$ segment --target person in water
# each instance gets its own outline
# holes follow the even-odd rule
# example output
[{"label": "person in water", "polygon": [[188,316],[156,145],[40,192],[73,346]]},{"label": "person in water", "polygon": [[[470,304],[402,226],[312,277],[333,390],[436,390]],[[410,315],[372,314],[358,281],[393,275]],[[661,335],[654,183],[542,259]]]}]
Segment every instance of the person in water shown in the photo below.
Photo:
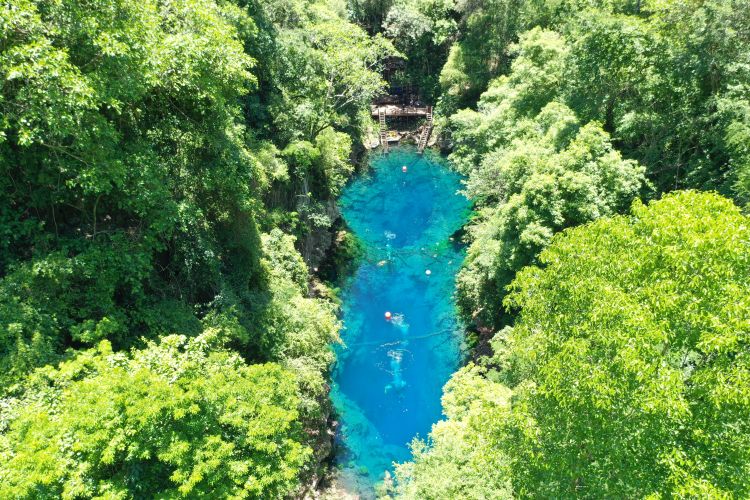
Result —
[{"label": "person in water", "polygon": [[403,357],[403,352],[400,350],[390,350],[387,355],[391,358],[390,365],[394,379],[384,387],[384,393],[387,394],[392,390],[400,390],[404,388],[406,384],[402,377],[402,368],[401,364]]},{"label": "person in water", "polygon": [[[393,390],[399,391],[405,387],[406,383],[402,377],[402,371],[403,350],[394,350],[388,351],[388,355],[391,359],[390,366],[393,377],[392,381],[384,386],[384,393],[387,394]],[[408,333],[409,325],[404,320],[404,314],[397,313],[392,316],[391,322],[401,333],[405,338]],[[399,342],[403,346],[408,345],[408,340],[405,339]]]}]

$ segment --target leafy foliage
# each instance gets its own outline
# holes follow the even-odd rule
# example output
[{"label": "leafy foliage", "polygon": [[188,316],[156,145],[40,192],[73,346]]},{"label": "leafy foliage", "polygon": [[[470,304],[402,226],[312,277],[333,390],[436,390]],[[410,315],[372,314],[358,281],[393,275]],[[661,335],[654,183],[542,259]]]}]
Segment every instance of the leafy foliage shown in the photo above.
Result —
[{"label": "leafy foliage", "polygon": [[[614,137],[624,155],[645,164],[648,175],[660,191],[682,188],[716,189],[723,193],[744,195],[742,176],[745,154],[737,145],[737,134],[745,120],[743,113],[734,111],[746,100],[750,51],[750,16],[742,0],[720,1],[699,1],[563,0],[559,1],[513,0],[474,2],[424,0],[402,0],[394,2],[386,20],[386,31],[402,41],[401,50],[427,72],[423,61],[445,61],[439,74],[439,111],[446,119],[464,107],[475,107],[481,93],[493,88],[493,80],[507,73],[513,60],[515,44],[525,36],[526,30],[541,28],[559,33],[568,39],[562,78],[546,89],[557,94],[584,122],[597,121]],[[418,82],[428,82],[439,73],[435,71],[418,77]],[[545,98],[544,87],[538,87],[539,98]]]},{"label": "leafy foliage", "polygon": [[[446,44],[432,49],[433,55],[446,61],[440,74],[442,120],[448,129],[454,165],[467,176],[466,191],[476,202],[477,214],[468,230],[469,254],[458,278],[458,302],[463,315],[477,326],[486,367],[458,372],[445,394],[467,394],[466,409],[494,399],[498,391],[513,390],[506,405],[498,405],[481,415],[452,414],[435,427],[428,443],[415,443],[414,461],[400,466],[396,494],[409,498],[488,497],[483,485],[492,485],[497,497],[747,497],[747,373],[744,310],[747,267],[746,219],[729,200],[714,194],[676,193],[646,207],[636,201],[631,217],[618,217],[637,196],[657,197],[672,190],[688,188],[714,190],[743,204],[748,201],[748,96],[750,44],[750,12],[741,1],[528,1],[500,4],[489,2],[452,2],[436,16],[451,27]],[[435,36],[439,22],[429,17],[425,2],[396,1],[391,11]]]},{"label": "leafy foliage", "polygon": [[398,465],[396,470],[397,488],[395,492],[399,498],[417,499],[464,498],[476,499],[495,498],[513,498],[509,480],[507,457],[495,447],[495,443],[484,438],[499,416],[507,413],[510,407],[511,390],[487,380],[480,368],[470,365],[456,372],[446,385],[443,400],[444,413],[448,419],[435,424],[430,434],[429,444],[418,440],[412,444],[413,462]]},{"label": "leafy foliage", "polygon": [[298,494],[300,480],[315,473],[329,409],[326,379],[340,325],[324,286],[311,283],[308,265],[319,266],[330,243],[356,254],[356,242],[337,226],[334,200],[354,171],[350,160],[370,122],[369,102],[386,88],[380,72],[384,60],[405,55],[410,64],[392,83],[414,82],[438,108],[438,120],[450,134],[453,163],[467,176],[466,189],[478,209],[468,233],[469,255],[457,281],[459,309],[485,333],[497,330],[488,357],[459,371],[445,390],[446,421],[436,425],[428,442],[413,443],[414,461],[398,467],[395,493],[410,498],[545,496],[549,497],[750,496],[747,320],[747,219],[721,195],[679,191],[647,206],[635,201],[630,216],[618,216],[637,198],[684,188],[714,190],[743,204],[750,200],[750,11],[743,0],[348,0],[12,1],[0,9],[0,497],[280,497]]},{"label": "leafy foliage", "polygon": [[[224,279],[217,259],[220,232],[232,218],[246,221],[248,238],[253,238],[252,216],[245,206],[262,171],[244,144],[234,101],[253,86],[252,59],[244,53],[235,27],[224,18],[224,10],[210,3],[178,4],[172,9],[157,9],[157,4],[125,3],[94,10],[78,4],[56,4],[42,10],[30,1],[2,10],[10,28],[4,31],[2,70],[9,84],[3,87],[5,141],[2,146],[4,216],[1,224],[12,237],[1,258],[6,276],[0,286],[6,311],[1,323],[17,325],[15,338],[3,343],[3,362],[13,358],[11,341],[20,344],[37,334],[58,345],[71,341],[92,345],[106,335],[118,346],[127,346],[145,331],[166,331],[174,326],[158,323],[164,305],[159,296],[191,303],[202,302]],[[190,324],[190,310],[177,306],[178,323]],[[38,320],[31,324],[13,314],[20,308]],[[206,217],[215,221],[212,227],[204,223]]]},{"label": "leafy foliage", "polygon": [[[300,479],[315,472],[320,457],[314,456],[328,413],[326,377],[339,327],[332,301],[311,295],[307,265],[320,256],[310,251],[333,224],[332,201],[354,170],[349,161],[361,138],[371,98],[383,89],[380,63],[396,50],[381,36],[372,36],[348,21],[341,2],[297,0],[278,2],[191,0],[60,2],[22,0],[0,5],[0,397],[14,408],[3,414],[2,497],[280,496],[298,492]],[[206,348],[197,340],[208,333],[217,338]]]},{"label": "leafy foliage", "polygon": [[[511,389],[510,404],[493,407],[469,419],[471,432],[460,440],[488,444],[482,459],[508,465],[506,478],[517,496],[582,497],[682,496],[715,497],[748,495],[750,400],[748,396],[748,300],[745,291],[750,271],[747,219],[731,201],[714,194],[680,192],[646,206],[636,201],[631,215],[607,218],[560,233],[540,256],[541,267],[529,266],[519,273],[505,304],[521,310],[516,326],[499,331],[494,340],[494,355],[485,361],[490,371],[478,381],[461,372],[446,389],[446,408],[452,408],[454,398],[464,398],[468,407],[495,404],[496,395]],[[444,463],[466,468],[465,476],[490,474],[485,468],[473,464],[441,429],[465,425],[466,416],[451,414],[448,422],[435,427],[432,448],[418,452],[414,465],[401,466],[404,496],[410,496],[413,488],[436,482]]]},{"label": "leafy foliage", "polygon": [[[477,199],[480,221],[471,235],[472,247],[459,284],[462,311],[481,324],[496,327],[507,321],[499,314],[504,288],[522,266],[529,264],[555,231],[621,210],[638,193],[644,172],[657,192],[683,187],[713,188],[742,200],[746,195],[746,115],[743,97],[747,94],[746,50],[730,54],[716,37],[723,29],[745,47],[748,18],[713,2],[701,3],[694,18],[683,4],[669,2],[647,5],[642,15],[633,15],[632,6],[612,4],[593,9],[575,8],[544,14],[531,4],[526,12],[530,19],[541,16],[562,33],[536,28],[521,34],[517,44],[507,46],[507,53],[516,55],[508,74],[493,79],[477,103],[477,110],[463,109],[448,118],[454,144],[452,158],[459,169],[469,175],[468,193]],[[615,156],[639,160],[643,167],[624,168],[630,160],[615,167],[615,158],[602,162],[622,177],[593,179],[587,196],[562,178],[548,179],[548,189],[521,196],[525,175],[554,168],[571,168],[572,163],[551,153],[561,154],[572,133],[588,121],[587,131],[597,122],[603,134],[596,153],[605,155],[608,148]],[[711,69],[704,66],[707,51],[716,56]],[[605,191],[620,200],[597,201]],[[528,207],[535,202],[548,214],[540,219],[539,209]],[[554,199],[559,198],[575,205],[562,208]],[[551,124],[554,136],[540,138]]]},{"label": "leafy foliage", "polygon": [[521,268],[533,262],[557,231],[614,213],[628,206],[643,184],[644,169],[632,160],[624,160],[612,146],[609,135],[595,122],[581,126],[573,112],[564,105],[550,101],[561,79],[563,68],[561,62],[566,54],[564,42],[556,33],[535,29],[522,36],[510,75],[498,78],[482,97],[478,112],[465,110],[453,118],[458,146],[453,154],[459,167],[468,172],[467,193],[483,207],[470,231],[472,243],[458,281],[459,305],[466,316],[488,326],[498,326],[503,320],[500,307],[506,287]]},{"label": "leafy foliage", "polygon": [[439,74],[447,58],[458,27],[455,17],[456,2],[452,0],[400,0],[394,2],[383,21],[384,32],[394,40],[394,44],[408,57],[408,63],[402,75],[396,75],[397,82],[399,77],[405,81],[400,83],[415,84],[429,102],[434,102],[440,93],[440,81]]},{"label": "leafy foliage", "polygon": [[15,401],[3,412],[4,431],[0,448],[4,458],[0,467],[0,495],[13,498],[90,497],[128,498],[140,496],[201,496],[240,497],[279,496],[296,490],[297,474],[312,450],[303,445],[296,410],[296,385],[293,374],[273,364],[247,366],[239,356],[215,347],[216,332],[208,331],[192,340],[179,336],[164,336],[159,345],[151,344],[131,355],[113,353],[107,340],[94,349],[83,352],[57,369],[47,368],[30,378],[28,396]]}]

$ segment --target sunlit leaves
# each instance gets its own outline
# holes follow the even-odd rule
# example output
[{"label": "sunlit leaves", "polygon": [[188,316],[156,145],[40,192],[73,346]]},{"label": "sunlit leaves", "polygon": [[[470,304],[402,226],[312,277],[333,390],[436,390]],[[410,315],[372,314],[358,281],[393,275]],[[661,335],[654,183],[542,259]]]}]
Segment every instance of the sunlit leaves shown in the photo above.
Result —
[{"label": "sunlit leaves", "polygon": [[[512,331],[503,333],[513,347],[502,354],[517,380],[533,382],[532,388],[517,389],[516,397],[527,402],[509,422],[509,439],[515,458],[514,487],[520,493],[563,495],[579,491],[586,496],[625,496],[687,491],[746,492],[750,486],[747,481],[750,399],[748,395],[747,320],[738,320],[748,306],[743,288],[750,273],[747,220],[732,203],[715,195],[686,192],[670,196],[646,206],[636,203],[632,216],[606,219],[560,234],[540,257],[543,268],[527,268],[518,274],[509,303],[521,309],[520,321]],[[538,430],[523,439],[515,439],[517,426],[534,425]],[[531,449],[544,449],[541,455],[530,454]]]},{"label": "sunlit leaves", "polygon": [[236,355],[217,348],[209,333],[192,341],[174,335],[129,356],[113,354],[107,342],[56,369],[37,373],[31,380],[28,399],[13,408],[3,451],[5,458],[0,465],[0,494],[15,498],[107,496],[117,492],[117,497],[148,496],[186,497],[207,495],[238,497],[280,496],[295,490],[297,474],[311,452],[302,444],[297,411],[296,385],[292,374],[272,364],[248,366]]},{"label": "sunlit leaves", "polygon": [[486,379],[482,370],[471,365],[458,371],[446,385],[443,398],[443,408],[448,420],[437,423],[432,428],[429,441],[415,440],[412,445],[413,461],[397,465],[396,472],[398,487],[395,492],[398,498],[413,499],[469,498],[478,499],[492,498],[497,499],[513,497],[508,473],[508,460],[492,439],[487,439],[488,432],[498,420],[498,416],[506,413],[510,406],[511,390]]},{"label": "sunlit leaves", "polygon": [[[713,193],[679,192],[647,205],[635,201],[630,215],[606,218],[557,234],[539,257],[540,265],[523,268],[514,280],[505,305],[521,311],[515,324],[498,332],[492,342],[494,354],[482,361],[487,371],[470,368],[458,372],[447,386],[443,403],[448,420],[434,426],[428,445],[416,444],[414,462],[399,466],[399,493],[407,498],[451,496],[502,497],[505,483],[516,497],[653,498],[676,496],[711,498],[745,497],[749,493],[750,443],[750,329],[747,284],[750,274],[750,226],[748,220],[732,202]],[[496,485],[492,494],[478,493],[487,484]]]},{"label": "sunlit leaves", "polygon": [[496,79],[479,100],[479,112],[464,110],[450,118],[457,146],[452,155],[460,169],[468,173],[467,191],[480,207],[478,223],[470,229],[471,243],[465,265],[458,278],[459,304],[465,316],[485,325],[496,326],[502,324],[501,302],[507,286],[518,270],[532,262],[556,232],[623,210],[639,192],[644,182],[644,168],[631,160],[626,160],[612,147],[610,136],[596,123],[581,124],[571,109],[555,100],[560,91],[567,48],[564,40],[558,34],[535,29],[522,36],[510,74]]}]

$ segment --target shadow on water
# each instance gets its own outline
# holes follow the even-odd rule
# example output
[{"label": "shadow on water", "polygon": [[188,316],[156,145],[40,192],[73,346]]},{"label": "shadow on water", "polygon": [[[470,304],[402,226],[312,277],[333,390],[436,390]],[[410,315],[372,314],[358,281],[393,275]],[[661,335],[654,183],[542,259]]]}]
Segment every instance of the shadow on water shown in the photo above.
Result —
[{"label": "shadow on water", "polygon": [[[341,420],[339,439],[345,450],[337,456],[344,480],[365,496],[369,496],[386,471],[392,471],[392,463],[410,459],[409,444],[415,436],[425,437],[433,424],[441,418],[441,388],[459,365],[462,330],[457,321],[452,297],[455,278],[463,257],[462,249],[450,236],[468,219],[469,201],[457,192],[461,187],[459,175],[447,168],[444,159],[436,155],[418,155],[415,149],[400,147],[383,156],[377,154],[371,161],[371,170],[351,184],[341,197],[340,206],[347,223],[365,245],[365,257],[342,291],[344,330],[342,334],[345,346],[337,348],[338,361],[334,369],[332,396]],[[391,313],[391,320],[385,320],[386,311]]]}]

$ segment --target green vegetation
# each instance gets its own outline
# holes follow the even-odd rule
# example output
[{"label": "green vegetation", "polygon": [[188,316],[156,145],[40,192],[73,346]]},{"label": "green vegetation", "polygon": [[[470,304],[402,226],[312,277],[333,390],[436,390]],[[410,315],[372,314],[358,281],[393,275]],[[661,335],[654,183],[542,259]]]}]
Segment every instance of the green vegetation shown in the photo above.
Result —
[{"label": "green vegetation", "polygon": [[[447,385],[444,405],[450,420],[434,426],[429,451],[416,442],[415,462],[399,467],[399,493],[408,498],[442,498],[449,495],[483,499],[485,491],[512,491],[516,496],[571,497],[746,497],[750,491],[747,471],[750,466],[750,359],[748,355],[750,300],[746,292],[750,271],[749,220],[731,202],[715,194],[681,192],[645,206],[636,201],[630,216],[609,217],[556,235],[539,259],[542,267],[530,266],[518,273],[505,304],[521,310],[517,323],[498,332],[492,341],[495,354],[483,360],[484,368],[466,367]],[[455,477],[472,479],[465,481],[444,481]]]},{"label": "green vegetation", "polygon": [[325,251],[325,237],[332,223],[331,202],[353,171],[350,158],[369,121],[369,102],[383,87],[380,63],[396,50],[381,36],[372,37],[346,19],[344,6],[334,1],[134,1],[54,2],[14,0],[0,7],[0,395],[0,496],[5,498],[100,497],[280,497],[298,492],[317,471],[326,452],[327,374],[339,328],[334,304],[309,292],[307,262],[316,266]]},{"label": "green vegetation", "polygon": [[[738,208],[750,200],[748,165],[750,76],[750,10],[744,0],[563,1],[509,0],[470,2],[447,0],[395,0],[386,17],[384,32],[399,35],[398,48],[417,63],[411,74],[438,98],[438,121],[447,134],[454,166],[467,176],[466,192],[475,201],[476,215],[467,230],[468,255],[457,280],[458,306],[478,342],[477,361],[457,373],[445,389],[443,408],[448,419],[435,425],[429,439],[413,443],[414,461],[399,465],[392,494],[406,498],[601,497],[746,497],[749,493],[748,400],[747,219]],[[424,60],[441,61],[442,69],[427,75]]]},{"label": "green vegetation", "polygon": [[750,7],[746,0],[124,0],[63,1],[11,0],[0,6],[0,498],[283,497],[300,494],[318,475],[327,450],[328,373],[339,328],[334,294],[309,273],[310,267],[331,279],[358,255],[358,242],[336,222],[335,199],[355,170],[353,160],[371,123],[369,104],[387,86],[380,73],[389,57],[404,56],[408,62],[389,83],[413,83],[437,109],[437,119],[477,210],[467,231],[468,255],[457,281],[458,309],[487,353],[458,372],[444,390],[445,421],[436,424],[428,440],[413,443],[414,461],[398,465],[393,493],[407,498],[574,497],[750,497],[749,222],[742,210],[750,200]]},{"label": "green vegetation", "polygon": [[487,325],[497,326],[502,319],[501,304],[507,286],[522,267],[534,262],[539,251],[547,245],[553,234],[565,228],[618,212],[627,207],[643,183],[644,168],[632,160],[624,160],[612,146],[609,134],[596,121],[581,125],[572,110],[562,104],[550,101],[562,78],[562,59],[566,53],[564,42],[558,34],[535,29],[521,37],[510,75],[497,78],[479,102],[479,111],[463,110],[450,118],[456,129],[454,154],[458,167],[469,175],[467,192],[481,207],[477,221],[471,228],[472,241],[465,264],[458,281],[459,303],[466,316]]},{"label": "green vegetation", "polygon": [[25,396],[13,404],[8,414],[12,422],[3,437],[2,452],[7,457],[0,494],[6,498],[100,497],[119,498],[150,496],[209,496],[228,497],[278,495],[296,488],[297,476],[312,452],[303,442],[296,408],[299,404],[294,374],[274,364],[247,365],[238,355],[211,346],[215,331],[190,339],[177,335],[164,337],[159,345],[149,343],[145,349],[128,354],[114,354],[108,341],[102,341],[98,348],[80,352],[74,359],[36,373],[29,381]]},{"label": "green vegetation", "polygon": [[[494,79],[506,76],[517,53],[519,36],[536,27],[557,32],[564,41],[559,80],[551,83],[553,88],[537,87],[533,99],[554,99],[568,105],[583,122],[598,121],[613,136],[624,156],[640,161],[659,190],[686,188],[714,189],[733,195],[738,178],[744,179],[747,154],[743,139],[747,131],[748,69],[750,36],[746,1],[742,0],[591,0],[491,0],[480,2],[449,0],[397,0],[390,10],[385,32],[399,34],[398,46],[411,60],[420,61],[425,57],[446,62],[439,73],[440,109],[445,119],[463,107],[474,107],[480,95],[495,85]],[[541,83],[537,75],[526,72],[524,76]],[[743,196],[747,190],[742,181],[737,188]]]},{"label": "green vegetation", "polygon": [[[451,136],[453,164],[469,177],[468,193],[474,197],[480,214],[472,233],[472,248],[459,285],[461,308],[466,318],[494,328],[513,320],[502,315],[500,304],[508,283],[521,267],[532,262],[554,232],[623,210],[636,195],[649,197],[678,188],[713,189],[742,203],[748,201],[747,147],[750,76],[750,17],[740,1],[553,2],[528,0],[473,2],[402,0],[391,8],[385,30],[390,33],[401,19],[402,29],[433,37],[433,46],[400,47],[407,56],[422,60],[425,50],[438,60],[446,53],[439,86],[441,121]],[[572,133],[585,130],[591,139],[594,126],[602,131],[586,158],[580,143],[569,146]],[[570,153],[583,155],[578,163],[569,160]],[[599,168],[587,163],[598,155]],[[595,173],[580,170],[594,167]]]}]

